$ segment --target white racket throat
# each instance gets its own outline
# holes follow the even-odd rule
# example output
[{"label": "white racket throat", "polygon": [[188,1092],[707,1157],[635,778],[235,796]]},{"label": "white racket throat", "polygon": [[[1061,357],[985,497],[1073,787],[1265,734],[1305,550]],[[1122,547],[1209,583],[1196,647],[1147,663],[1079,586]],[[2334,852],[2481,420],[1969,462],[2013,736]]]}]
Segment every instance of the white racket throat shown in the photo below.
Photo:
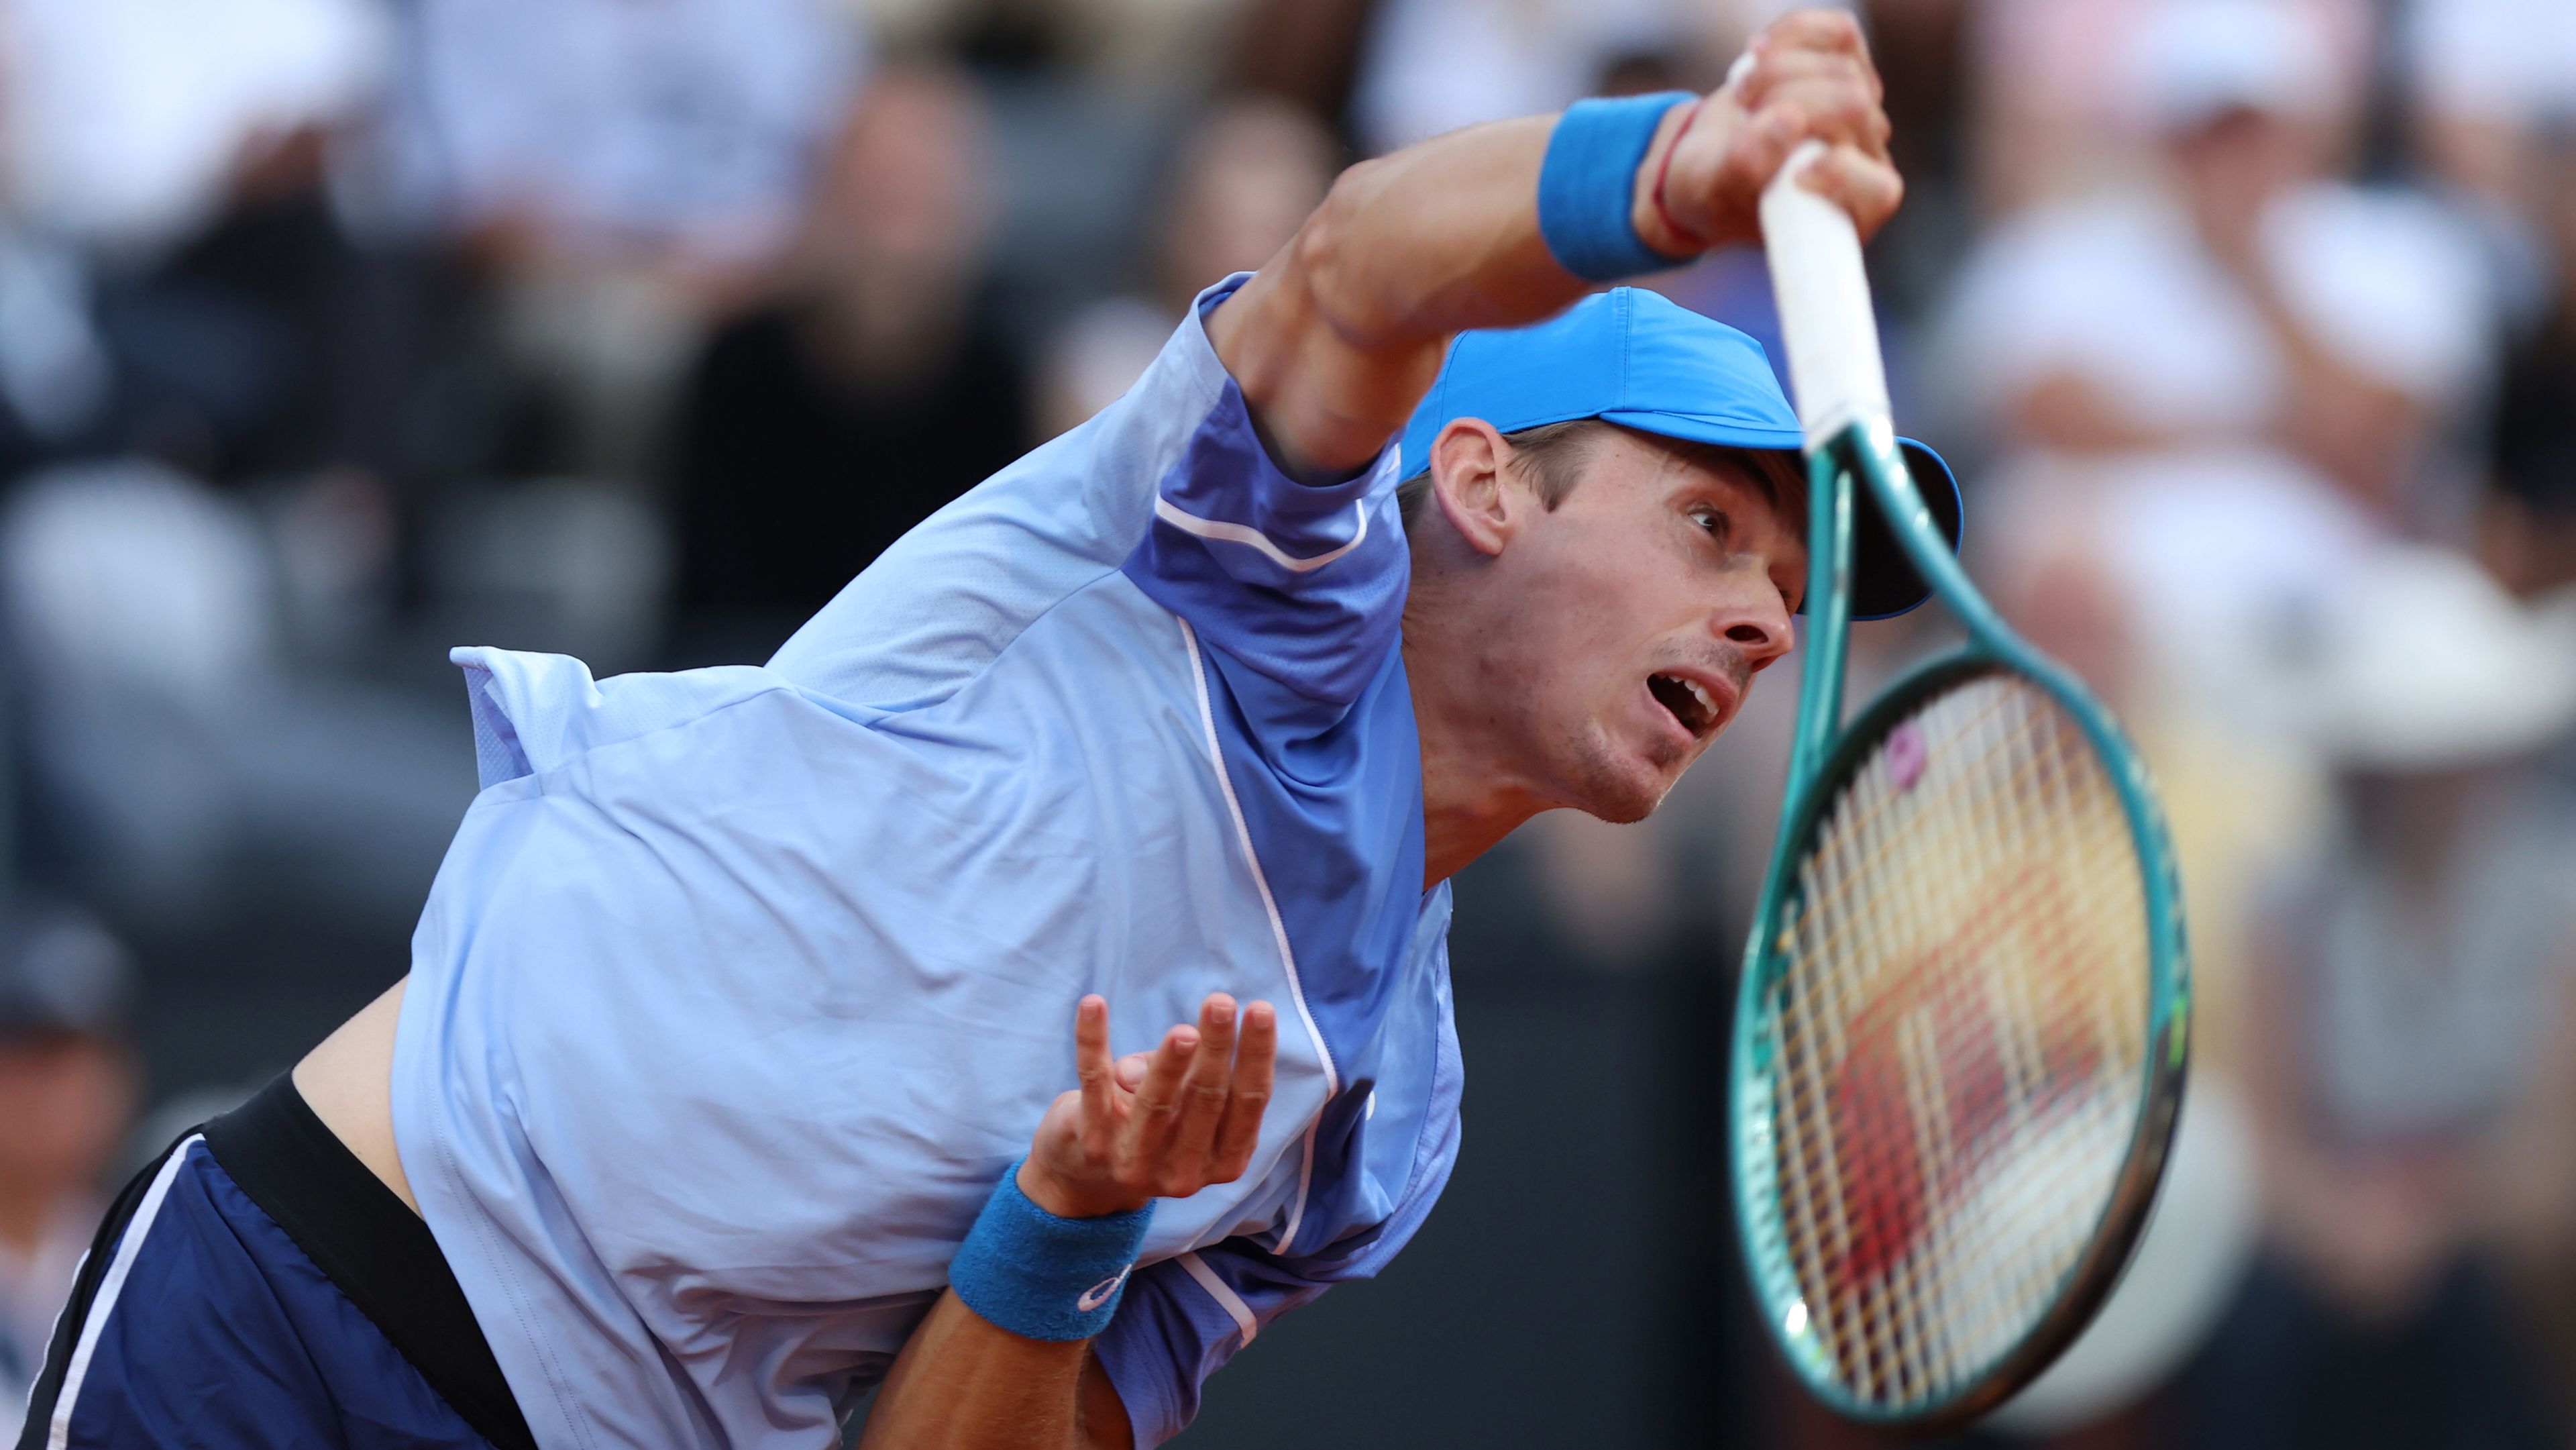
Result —
[{"label": "white racket throat", "polygon": [[1853,219],[1840,205],[1805,187],[1801,178],[1827,154],[1823,142],[1810,139],[1795,149],[1762,195],[1760,214],[1801,427],[1810,450],[1819,448],[1853,424],[1892,429],[1892,411],[1861,245]]}]

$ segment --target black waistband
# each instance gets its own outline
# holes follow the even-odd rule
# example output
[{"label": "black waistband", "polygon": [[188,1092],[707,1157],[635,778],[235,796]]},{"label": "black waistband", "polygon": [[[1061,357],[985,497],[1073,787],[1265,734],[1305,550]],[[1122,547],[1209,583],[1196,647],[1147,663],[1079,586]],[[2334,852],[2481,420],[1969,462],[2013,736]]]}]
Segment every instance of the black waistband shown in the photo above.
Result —
[{"label": "black waistband", "polygon": [[501,1450],[535,1450],[535,1441],[470,1306],[428,1227],[323,1124],[286,1076],[280,1076],[239,1108],[204,1125],[207,1146],[226,1173],[289,1235],[467,1423]]}]

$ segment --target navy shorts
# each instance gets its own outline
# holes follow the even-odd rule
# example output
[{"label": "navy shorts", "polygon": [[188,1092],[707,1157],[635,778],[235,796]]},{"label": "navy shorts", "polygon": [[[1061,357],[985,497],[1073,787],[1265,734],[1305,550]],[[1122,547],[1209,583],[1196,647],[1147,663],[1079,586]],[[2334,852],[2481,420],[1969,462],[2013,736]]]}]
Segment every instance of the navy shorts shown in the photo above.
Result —
[{"label": "navy shorts", "polygon": [[188,1135],[123,1191],[93,1242],[34,1389],[18,1450],[535,1450],[524,1420],[428,1228],[325,1129],[284,1077],[239,1109]]}]

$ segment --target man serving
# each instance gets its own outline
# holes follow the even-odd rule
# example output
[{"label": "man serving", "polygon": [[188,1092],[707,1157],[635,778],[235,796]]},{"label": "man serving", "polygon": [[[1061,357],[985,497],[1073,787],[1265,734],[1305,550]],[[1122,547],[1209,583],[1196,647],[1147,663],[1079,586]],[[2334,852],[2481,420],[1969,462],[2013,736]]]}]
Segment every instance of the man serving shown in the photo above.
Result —
[{"label": "man serving", "polygon": [[[1798,428],[1757,346],[1644,292],[1586,290],[1756,236],[1756,197],[1798,142],[1831,144],[1803,179],[1875,230],[1899,201],[1874,71],[1846,17],[1802,12],[1769,28],[1726,90],[1608,102],[1465,131],[1353,169],[1268,268],[1212,287],[1129,395],[939,513],[862,574],[767,665],[598,681],[566,658],[464,649],[483,784],[431,892],[407,978],[248,1106],[182,1143],[119,1201],[56,1341],[29,1420],[33,1445],[830,1446],[849,1404],[881,1380],[866,1444],[953,1447],[1154,1445],[1190,1422],[1204,1378],[1283,1312],[1385,1264],[1422,1222],[1455,1161],[1461,1076],[1445,959],[1449,877],[1540,810],[1640,819],[1735,714],[1755,674],[1787,650],[1805,568]],[[1910,608],[1924,590],[1882,541],[1859,558],[1858,613]]]}]

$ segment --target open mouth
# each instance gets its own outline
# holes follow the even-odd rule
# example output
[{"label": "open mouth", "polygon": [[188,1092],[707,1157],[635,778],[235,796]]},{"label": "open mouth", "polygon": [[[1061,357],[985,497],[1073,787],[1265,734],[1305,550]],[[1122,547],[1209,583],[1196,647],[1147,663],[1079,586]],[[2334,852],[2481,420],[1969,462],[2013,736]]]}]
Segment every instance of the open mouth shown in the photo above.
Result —
[{"label": "open mouth", "polygon": [[1719,711],[1716,703],[1704,686],[1673,675],[1659,673],[1648,676],[1649,693],[1694,737],[1705,737],[1718,723]]}]

